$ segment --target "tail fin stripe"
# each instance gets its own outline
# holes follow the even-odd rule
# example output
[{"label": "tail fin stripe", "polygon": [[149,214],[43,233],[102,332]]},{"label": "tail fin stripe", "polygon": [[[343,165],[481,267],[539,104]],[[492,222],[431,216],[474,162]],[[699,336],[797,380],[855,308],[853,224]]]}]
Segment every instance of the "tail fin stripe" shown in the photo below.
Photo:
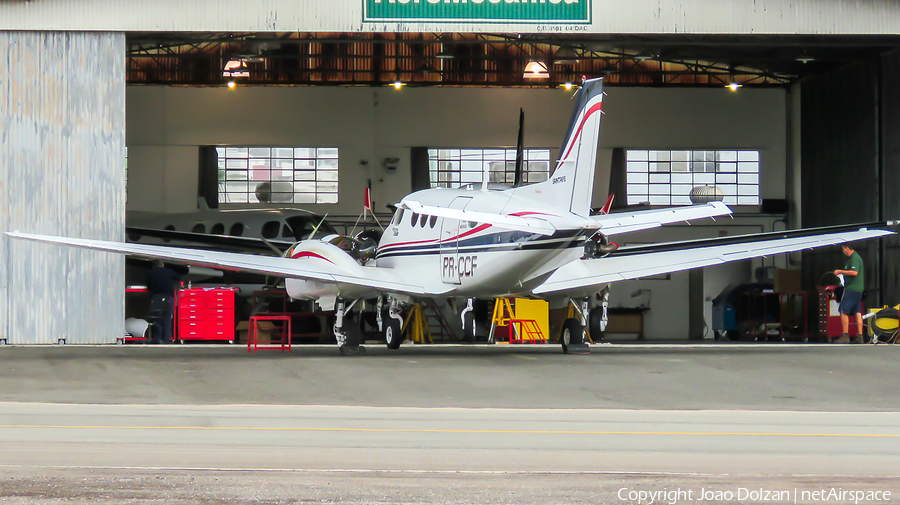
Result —
[{"label": "tail fin stripe", "polygon": [[573,135],[567,151],[562,159],[559,163],[565,162],[568,158],[569,155],[576,144],[579,137],[582,131],[584,125],[590,118],[594,113],[601,111],[602,105],[602,101],[590,107],[586,113],[584,117],[580,123],[574,135]]}]

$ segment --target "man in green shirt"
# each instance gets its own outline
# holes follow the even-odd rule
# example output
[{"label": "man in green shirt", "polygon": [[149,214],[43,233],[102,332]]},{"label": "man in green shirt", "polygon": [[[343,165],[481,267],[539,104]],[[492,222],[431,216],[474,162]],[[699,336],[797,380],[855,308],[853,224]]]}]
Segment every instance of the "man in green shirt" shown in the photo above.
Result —
[{"label": "man in green shirt", "polygon": [[[842,244],[842,251],[848,259],[843,270],[835,270],[834,275],[843,275],[846,280],[844,290],[839,309],[842,326],[842,334],[836,343],[863,343],[862,330],[863,332],[862,316],[860,305],[864,289],[864,266],[861,257],[856,253],[852,244]],[[857,333],[851,341],[849,337],[849,315],[856,315]]]}]

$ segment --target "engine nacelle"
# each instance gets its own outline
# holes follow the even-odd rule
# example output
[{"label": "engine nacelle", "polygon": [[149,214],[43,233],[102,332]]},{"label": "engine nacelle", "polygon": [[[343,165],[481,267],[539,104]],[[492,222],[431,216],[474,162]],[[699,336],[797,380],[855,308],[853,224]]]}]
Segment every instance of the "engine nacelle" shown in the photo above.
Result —
[{"label": "engine nacelle", "polygon": [[588,259],[604,257],[617,250],[619,246],[616,242],[610,242],[607,236],[599,233],[585,242],[583,259]]},{"label": "engine nacelle", "polygon": [[[319,240],[315,239],[298,242],[286,252],[285,256],[300,262],[301,269],[304,262],[309,265],[311,270],[323,272],[331,272],[356,277],[365,277],[364,267],[360,264],[358,249],[354,249],[354,245],[358,243],[355,239],[340,235],[330,235]],[[286,290],[291,298],[313,300],[325,297],[335,297],[358,298],[369,293],[372,289],[360,286],[313,280],[286,278],[285,283]]]}]

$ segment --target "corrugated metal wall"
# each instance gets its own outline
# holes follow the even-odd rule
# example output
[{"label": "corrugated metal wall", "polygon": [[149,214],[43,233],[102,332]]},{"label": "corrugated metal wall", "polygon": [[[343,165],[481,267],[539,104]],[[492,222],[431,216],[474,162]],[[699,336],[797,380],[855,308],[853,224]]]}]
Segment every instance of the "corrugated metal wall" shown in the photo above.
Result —
[{"label": "corrugated metal wall", "polygon": [[[125,102],[124,33],[98,33],[0,32],[0,73],[0,231],[16,230],[81,237],[121,240],[124,236],[125,172]],[[10,344],[57,343],[61,337],[69,343],[111,343],[122,333],[124,314],[124,270],[122,256],[13,240],[4,235],[0,252],[0,331]]]},{"label": "corrugated metal wall", "polygon": [[[900,78],[900,54],[894,54],[840,70],[802,84],[802,139],[801,143],[802,223],[803,227],[867,222],[888,219],[900,219],[900,201],[895,192],[900,185],[900,92],[896,84]],[[900,250],[897,237],[861,243],[860,252],[866,264],[867,289],[872,297],[866,302],[868,306],[900,303]],[[803,254],[804,286],[811,287],[817,284],[823,274],[843,266],[845,258],[837,247]]]},{"label": "corrugated metal wall", "polygon": [[[162,0],[55,0],[37,2],[15,1],[0,2],[0,30],[219,31],[275,32],[288,31],[315,32],[345,32],[368,31],[389,33],[399,31],[428,32],[458,32],[575,33],[658,33],[675,34],[698,33],[823,34],[900,34],[900,6],[895,0],[791,0],[616,0],[579,0],[591,4],[591,24],[568,24],[491,21],[469,22],[443,21],[363,22],[363,7],[366,0],[269,0],[250,2],[239,0],[197,0],[190,2]],[[416,9],[416,3],[395,4],[398,9]],[[466,7],[465,3],[453,1],[448,4],[452,8]],[[524,11],[522,3],[514,3],[515,11]]]}]

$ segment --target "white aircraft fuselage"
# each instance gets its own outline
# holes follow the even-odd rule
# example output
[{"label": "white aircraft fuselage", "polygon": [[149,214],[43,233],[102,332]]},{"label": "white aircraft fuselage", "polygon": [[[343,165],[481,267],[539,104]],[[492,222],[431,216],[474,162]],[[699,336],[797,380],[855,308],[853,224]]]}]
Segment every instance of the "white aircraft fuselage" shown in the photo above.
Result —
[{"label": "white aircraft fuselage", "polygon": [[[586,229],[580,225],[587,220],[564,209],[522,196],[528,186],[520,189],[493,190],[437,188],[419,191],[404,198],[379,243],[375,260],[363,267],[337,247],[327,243],[314,249],[317,256],[309,255],[310,249],[305,243],[301,249],[308,261],[329,262],[364,274],[367,268],[391,269],[404,278],[413,279],[435,297],[494,297],[512,295],[530,295],[531,288],[538,285],[556,268],[582,256],[584,241],[597,229]],[[543,220],[557,228],[552,235],[503,228],[488,223],[418,213],[404,207],[405,201],[428,202],[430,206],[513,216],[529,216]],[[290,295],[297,298],[316,299],[326,295],[344,298],[363,298],[375,296],[374,292],[357,286],[288,279],[286,285]]]}]

